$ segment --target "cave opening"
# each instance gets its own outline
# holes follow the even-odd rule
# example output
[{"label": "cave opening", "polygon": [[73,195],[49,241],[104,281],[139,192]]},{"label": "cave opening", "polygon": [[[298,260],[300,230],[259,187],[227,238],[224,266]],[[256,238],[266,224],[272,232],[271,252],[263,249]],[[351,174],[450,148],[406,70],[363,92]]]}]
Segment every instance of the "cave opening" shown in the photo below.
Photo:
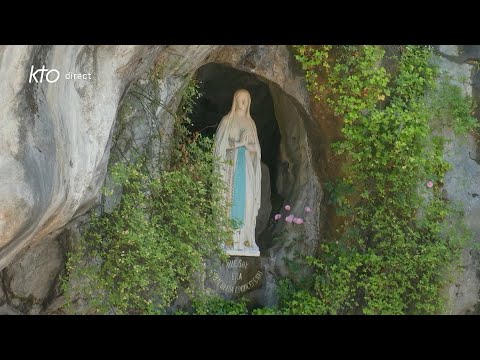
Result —
[{"label": "cave opening", "polygon": [[[261,149],[261,160],[268,170],[268,174],[264,173],[265,167],[262,171],[262,199],[257,221],[256,241],[261,251],[269,248],[272,243],[272,235],[273,227],[270,221],[272,214],[272,209],[277,210],[284,200],[278,193],[276,183],[278,172],[278,158],[281,139],[279,126],[275,114],[274,103],[268,82],[258,76],[226,65],[215,63],[208,63],[197,70],[195,77],[199,86],[199,91],[202,95],[197,101],[191,115],[191,130],[213,138],[221,119],[230,111],[234,93],[240,89],[246,89],[251,94],[251,104],[250,113],[256,125]],[[263,180],[265,174],[270,178],[267,185]],[[264,192],[270,193],[266,197]]]}]

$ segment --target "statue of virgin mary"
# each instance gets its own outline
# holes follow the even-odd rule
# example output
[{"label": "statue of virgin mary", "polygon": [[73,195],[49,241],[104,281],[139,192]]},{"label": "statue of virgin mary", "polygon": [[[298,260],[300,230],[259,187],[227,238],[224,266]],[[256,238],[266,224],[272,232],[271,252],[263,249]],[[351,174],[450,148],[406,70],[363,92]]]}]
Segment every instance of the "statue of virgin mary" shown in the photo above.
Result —
[{"label": "statue of virgin mary", "polygon": [[255,242],[255,236],[256,218],[260,207],[261,195],[261,151],[255,124],[250,114],[251,97],[247,90],[241,89],[234,94],[232,106],[230,112],[223,117],[217,129],[214,146],[215,155],[222,160],[221,175],[227,186],[225,198],[230,206],[230,218],[235,220],[237,227],[232,235],[232,239],[224,244],[227,255],[248,256],[260,256],[260,251]]}]

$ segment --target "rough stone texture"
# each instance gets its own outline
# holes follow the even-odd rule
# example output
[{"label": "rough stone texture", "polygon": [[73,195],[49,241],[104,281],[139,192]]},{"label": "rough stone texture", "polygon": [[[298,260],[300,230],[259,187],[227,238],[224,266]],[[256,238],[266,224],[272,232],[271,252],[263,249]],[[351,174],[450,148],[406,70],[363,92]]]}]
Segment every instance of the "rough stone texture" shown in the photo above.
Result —
[{"label": "rough stone texture", "polygon": [[467,63],[474,64],[480,57],[480,45],[438,45],[434,47],[441,55],[445,57],[449,60],[454,62],[458,64]]},{"label": "rough stone texture", "polygon": [[460,53],[465,55],[466,56],[466,60],[473,59],[471,60],[476,60],[480,59],[480,45],[459,45],[460,51]]},{"label": "rough stone texture", "polygon": [[[444,157],[452,165],[452,169],[446,174],[444,187],[447,197],[453,202],[461,207],[465,213],[464,221],[473,234],[472,242],[462,251],[461,267],[456,274],[451,274],[454,282],[447,288],[447,295],[449,299],[447,313],[452,314],[464,314],[472,311],[479,302],[480,288],[480,253],[477,249],[480,244],[480,163],[478,140],[474,135],[470,134],[463,136],[455,136],[450,128],[444,128],[440,130],[443,136],[449,140],[445,146]],[[440,52],[449,56],[440,57],[438,64],[441,70],[452,76],[454,82],[460,85],[466,95],[473,96],[474,103],[478,104],[480,99],[478,90],[474,87],[478,73],[472,65],[468,64],[471,60],[480,59],[480,46],[463,46],[449,45],[448,49],[440,47]]]},{"label": "rough stone texture", "polygon": [[60,273],[63,269],[65,261],[65,250],[59,240],[53,237],[34,243],[29,248],[20,253],[13,264],[4,270],[4,282],[8,289],[10,304],[21,312],[32,312],[37,313],[41,311],[45,302],[52,296],[51,291],[54,287]]},{"label": "rough stone texture", "polygon": [[[150,66],[163,47],[135,46],[1,46],[0,51],[0,106],[2,110],[2,125],[0,132],[0,268],[4,268],[18,252],[33,241],[43,239],[49,234],[60,229],[76,215],[85,211],[95,202],[100,187],[103,181],[108,160],[110,136],[118,105],[128,85]],[[30,68],[33,64],[36,70],[44,65],[50,69],[57,69],[62,75],[56,83],[28,84]],[[92,80],[66,80],[62,77],[68,72],[93,74]]]},{"label": "rough stone texture", "polygon": [[[114,131],[114,140],[111,151],[116,160],[125,163],[130,161],[139,154],[145,153],[148,158],[148,165],[152,174],[156,174],[165,167],[169,156],[170,143],[174,127],[174,119],[172,115],[177,109],[181,98],[178,94],[184,86],[187,79],[183,76],[172,76],[151,80],[147,71],[126,95],[120,108]],[[104,210],[109,213],[121,200],[121,189],[114,187],[110,174],[107,174],[105,186],[113,193],[103,199]],[[139,93],[143,93],[159,102],[154,105],[149,104]],[[163,64],[162,73],[168,70]]]},{"label": "rough stone texture", "polygon": [[0,306],[2,306],[6,301],[7,300],[5,292],[3,288],[3,277],[1,271],[0,274]]},{"label": "rough stone texture", "polygon": [[439,45],[438,47],[438,51],[443,54],[445,55],[452,56],[458,56],[459,54],[459,50],[457,45]]},{"label": "rough stone texture", "polygon": [[270,180],[269,169],[262,161],[261,166],[262,173],[261,186],[261,206],[260,206],[256,221],[256,237],[264,231],[270,219],[270,215],[272,210]]},{"label": "rough stone texture", "polygon": [[442,72],[449,75],[451,79],[451,82],[459,86],[467,96],[472,96],[472,89],[471,78],[473,66],[469,64],[461,63],[463,64],[458,64],[455,62],[451,61],[444,57],[437,57],[435,63],[439,66],[440,72]]},{"label": "rough stone texture", "polygon": [[0,307],[0,315],[21,315],[22,313],[10,307],[6,304],[5,304],[1,306]]},{"label": "rough stone texture", "polygon": [[[40,247],[32,246],[7,270],[12,288],[11,306],[18,308],[23,313],[38,313],[42,308],[45,294],[50,292],[52,265],[37,255],[54,256],[40,244],[61,231],[66,224],[89,209],[96,201],[105,176],[109,155],[112,129],[119,104],[130,84],[139,78],[157,59],[161,62],[167,75],[176,74],[179,79],[194,69],[188,65],[192,59],[197,62],[202,61],[216,46],[17,46],[1,46],[0,51],[0,105],[2,111],[2,126],[0,130],[0,270],[10,263],[14,256],[30,244],[38,242]],[[69,71],[93,74],[92,80],[67,81],[62,77],[55,83],[28,84],[31,64],[38,68],[45,67],[57,69],[63,75]],[[164,93],[170,97],[176,92],[165,85]],[[167,84],[174,76],[165,76]]]},{"label": "rough stone texture", "polygon": [[[40,313],[43,314],[92,314],[96,313],[89,307],[82,294],[76,294],[75,298],[71,299],[72,303],[68,304],[68,312],[64,307],[67,303],[67,299],[60,289],[59,275],[58,277],[51,283],[49,295],[46,302],[45,300]],[[81,235],[81,229],[87,226],[89,219],[88,215],[84,215],[78,217],[68,225],[56,239],[58,243],[62,248],[64,254],[66,250],[70,250],[78,240]],[[63,265],[59,272],[60,276],[63,275],[65,270]]]},{"label": "rough stone texture", "polygon": [[[301,254],[313,254],[320,240],[320,215],[323,193],[319,180],[315,172],[316,165],[312,160],[312,155],[309,142],[314,141],[307,132],[308,124],[313,121],[295,100],[283,92],[276,86],[272,85],[271,90],[274,101],[276,117],[279,124],[282,140],[280,147],[278,175],[276,181],[277,190],[291,207],[289,214],[304,218],[306,222],[302,225],[295,225],[280,221],[274,232],[277,236],[285,236],[285,241],[279,241],[271,250],[271,254],[275,253],[275,273],[283,277],[289,272],[285,262],[287,259],[292,260],[298,250]],[[309,214],[305,214],[304,209],[308,205],[313,211]],[[287,215],[283,210],[284,216]]]},{"label": "rough stone texture", "polygon": [[[163,65],[165,77],[165,95],[175,93],[168,85],[169,80],[176,77],[181,78],[193,71],[216,46],[4,46],[0,47],[0,107],[2,111],[2,125],[0,133],[0,269],[6,266],[15,255],[28,244],[60,229],[74,217],[88,210],[95,202],[104,178],[109,155],[112,128],[119,104],[129,85],[157,61]],[[62,75],[69,71],[93,74],[92,80],[65,80],[61,77],[56,83],[28,84],[31,64],[37,68],[45,64],[47,68],[58,69]]]},{"label": "rough stone texture", "polygon": [[310,113],[309,96],[305,88],[305,84],[303,80],[303,75],[287,47],[283,45],[248,45],[246,46],[226,46],[218,49],[207,58],[206,62],[213,62],[229,64],[237,69],[257,75],[264,79],[276,84],[287,94],[293,97],[303,106],[306,111]]},{"label": "rough stone texture", "polygon": [[13,315],[20,314],[20,312],[11,307],[8,303],[7,295],[4,290],[3,281],[3,275],[1,271],[0,273],[0,315]]},{"label": "rough stone texture", "polygon": [[[461,205],[465,213],[465,220],[466,224],[472,232],[473,238],[473,243],[480,244],[480,164],[470,157],[474,154],[477,146],[474,138],[470,135],[464,138],[456,138],[449,129],[444,129],[444,135],[451,141],[446,144],[445,153],[445,157],[452,165],[452,170],[447,173],[445,179],[445,188],[448,198],[456,203]],[[450,312],[454,314],[463,314],[478,302],[479,298],[480,284],[480,258],[478,250],[470,249],[473,244],[469,244],[462,254],[462,270],[455,281],[451,286],[449,291],[450,301]]]}]

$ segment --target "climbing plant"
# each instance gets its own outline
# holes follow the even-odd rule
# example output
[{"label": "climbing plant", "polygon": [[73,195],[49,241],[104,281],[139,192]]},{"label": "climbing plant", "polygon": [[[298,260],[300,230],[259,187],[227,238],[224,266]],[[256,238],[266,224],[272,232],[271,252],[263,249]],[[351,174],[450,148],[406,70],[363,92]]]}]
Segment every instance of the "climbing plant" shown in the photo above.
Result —
[{"label": "climbing plant", "polygon": [[[472,114],[471,99],[463,95],[458,87],[446,80],[438,82],[438,71],[432,64],[432,49],[425,46],[400,46],[398,56],[393,58],[394,67],[388,73],[384,66],[384,50],[375,46],[295,46],[296,58],[305,70],[307,86],[317,100],[326,102],[343,121],[343,139],[334,145],[335,152],[344,158],[343,176],[335,182],[334,199],[341,199],[341,212],[347,219],[338,230],[339,236],[321,245],[318,256],[308,258],[310,264],[316,269],[314,286],[310,289],[301,289],[291,294],[285,308],[299,312],[332,314],[351,313],[376,314],[425,314],[438,312],[443,304],[440,293],[445,283],[445,269],[458,258],[460,248],[469,235],[461,222],[458,210],[445,199],[442,190],[444,175],[451,167],[442,157],[444,138],[433,135],[431,120],[436,116],[458,133],[466,133],[478,125]],[[348,194],[342,193],[342,189],[349,189]]]},{"label": "climbing plant", "polygon": [[192,305],[193,309],[191,313],[197,315],[244,315],[248,314],[248,310],[246,306],[247,302],[246,298],[242,298],[238,300],[227,300],[217,295],[204,295],[196,298],[192,301]]}]

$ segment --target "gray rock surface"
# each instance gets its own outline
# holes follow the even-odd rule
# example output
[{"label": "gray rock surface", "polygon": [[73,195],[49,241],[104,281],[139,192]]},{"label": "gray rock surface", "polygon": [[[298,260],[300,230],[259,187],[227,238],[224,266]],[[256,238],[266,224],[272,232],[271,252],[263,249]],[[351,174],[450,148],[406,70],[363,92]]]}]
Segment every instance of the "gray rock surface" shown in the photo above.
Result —
[{"label": "gray rock surface", "polygon": [[269,170],[267,166],[262,162],[261,167],[262,172],[261,187],[261,206],[260,206],[256,221],[256,235],[261,234],[266,227],[270,219],[270,215],[272,210],[271,198],[270,177]]},{"label": "gray rock surface", "polygon": [[[313,130],[310,134],[307,130],[313,120],[293,97],[288,95],[275,85],[270,85],[275,107],[275,111],[281,134],[281,138],[279,159],[280,163],[276,183],[277,189],[291,209],[288,213],[282,210],[283,215],[293,214],[304,219],[305,223],[301,225],[289,224],[281,220],[275,228],[274,234],[280,239],[271,250],[270,259],[275,261],[275,274],[285,277],[289,272],[286,261],[293,260],[297,252],[305,255],[314,253],[321,239],[321,212],[323,196],[323,191],[316,170],[319,159],[312,159],[311,143],[315,142]],[[307,205],[312,209],[312,213],[306,214],[304,209]]]},{"label": "gray rock surface", "polygon": [[[448,299],[448,307],[446,312],[450,314],[464,314],[472,311],[479,304],[480,296],[480,253],[479,249],[480,243],[480,162],[478,137],[473,134],[468,134],[464,136],[456,136],[450,128],[443,128],[439,130],[445,138],[449,140],[445,145],[444,158],[452,165],[452,169],[446,174],[444,182],[444,189],[449,200],[461,208],[464,212],[464,219],[465,223],[472,234],[472,242],[467,244],[461,255],[461,265],[454,273],[450,274],[452,282],[446,291]],[[477,118],[480,93],[475,86],[479,77],[478,66],[472,65],[472,60],[480,60],[480,46],[468,45],[450,45],[439,47],[439,51],[442,56],[437,61],[440,71],[449,75],[454,83],[460,86],[465,95],[472,96],[474,104],[477,104]]]},{"label": "gray rock surface", "polygon": [[7,301],[5,292],[3,288],[3,277],[1,271],[0,274],[0,306],[2,306]]},{"label": "gray rock surface", "polygon": [[[36,240],[40,240],[63,227],[76,215],[85,211],[94,203],[103,180],[108,159],[111,130],[119,103],[127,87],[152,63],[163,47],[135,46],[1,46],[0,51],[0,105],[2,111],[2,125],[0,133],[0,269],[4,268],[24,247]],[[56,83],[28,83],[32,64],[37,69],[44,65],[50,69],[57,69],[62,75]],[[63,77],[67,72],[92,73],[92,80],[67,80]]]},{"label": "gray rock surface", "polygon": [[0,307],[0,315],[21,315],[22,313],[10,307],[6,304],[5,304],[1,306]]},{"label": "gray rock surface", "polygon": [[62,245],[56,238],[49,238],[33,243],[26,251],[22,251],[13,263],[4,270],[4,283],[9,289],[10,302],[14,307],[23,312],[31,311],[30,307],[37,313],[41,311],[46,300],[50,297],[56,283],[59,275],[63,269],[65,261],[65,251]]},{"label": "gray rock surface", "polygon": [[472,155],[477,153],[477,144],[474,137],[470,135],[463,137],[455,137],[449,129],[444,129],[445,137],[451,140],[445,147],[445,158],[452,164],[452,168],[445,176],[445,188],[448,198],[461,207],[465,214],[464,220],[467,226],[472,233],[472,243],[468,244],[462,254],[462,266],[459,270],[454,282],[449,288],[449,313],[456,314],[463,314],[470,310],[479,302],[480,286],[480,253],[478,249],[480,243],[480,164]]},{"label": "gray rock surface", "polygon": [[450,60],[459,64],[466,62],[472,64],[480,59],[480,45],[437,45],[439,46],[434,46],[441,55],[446,57]]},{"label": "gray rock surface", "polygon": [[459,50],[457,45],[439,45],[438,48],[438,50],[441,54],[449,56],[458,56],[459,54]]}]

